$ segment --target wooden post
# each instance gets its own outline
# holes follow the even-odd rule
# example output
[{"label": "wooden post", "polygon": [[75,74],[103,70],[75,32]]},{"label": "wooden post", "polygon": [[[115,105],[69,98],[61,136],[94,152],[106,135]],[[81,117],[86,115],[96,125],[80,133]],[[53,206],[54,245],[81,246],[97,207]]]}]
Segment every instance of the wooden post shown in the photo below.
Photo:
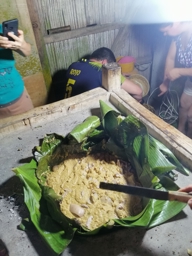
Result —
[{"label": "wooden post", "polygon": [[106,90],[110,92],[111,91],[115,90],[120,89],[121,83],[121,68],[118,64],[114,62],[115,63],[108,63],[104,65],[103,64],[102,71],[102,85]]},{"label": "wooden post", "polygon": [[[43,37],[43,34],[41,30],[41,23],[38,15],[37,2],[36,0],[25,0],[27,4],[29,13],[29,15],[31,22],[37,47],[40,60],[41,63],[43,76],[44,76],[45,84],[49,92],[51,82],[52,80],[48,57],[47,55],[46,48]],[[16,0],[19,1],[21,0]]]}]

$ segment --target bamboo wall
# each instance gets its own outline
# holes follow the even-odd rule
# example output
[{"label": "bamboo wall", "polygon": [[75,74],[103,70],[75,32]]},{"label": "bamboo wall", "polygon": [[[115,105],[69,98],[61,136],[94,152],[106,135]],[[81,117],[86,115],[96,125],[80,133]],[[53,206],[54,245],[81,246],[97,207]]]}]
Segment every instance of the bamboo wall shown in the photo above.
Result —
[{"label": "bamboo wall", "polygon": [[[41,29],[43,35],[52,75],[59,70],[63,69],[67,69],[70,64],[82,57],[89,54],[96,49],[103,46],[110,48],[114,51],[116,57],[120,56],[131,55],[135,57],[137,61],[137,67],[140,73],[147,77],[149,80],[150,74],[150,68],[152,60],[152,54],[149,42],[151,35],[150,29],[147,26],[143,27],[135,26],[127,28],[129,17],[136,6],[135,1],[133,0],[123,0],[119,1],[113,0],[32,0],[36,3]],[[64,26],[71,26],[71,32],[67,32],[61,33],[53,37],[47,34],[48,29],[58,28]],[[75,31],[82,31],[82,36],[81,34],[74,36]],[[92,24],[97,24],[96,26],[90,27],[88,32],[88,26]],[[93,29],[91,33],[90,29]]]},{"label": "bamboo wall", "polygon": [[113,0],[36,0],[39,15],[44,35],[46,34],[47,29],[70,25],[72,29],[76,29],[84,27],[88,25],[98,23],[96,24],[117,23],[122,22],[125,16],[128,15],[128,10],[131,5],[134,4],[134,0],[123,0],[119,1]]}]

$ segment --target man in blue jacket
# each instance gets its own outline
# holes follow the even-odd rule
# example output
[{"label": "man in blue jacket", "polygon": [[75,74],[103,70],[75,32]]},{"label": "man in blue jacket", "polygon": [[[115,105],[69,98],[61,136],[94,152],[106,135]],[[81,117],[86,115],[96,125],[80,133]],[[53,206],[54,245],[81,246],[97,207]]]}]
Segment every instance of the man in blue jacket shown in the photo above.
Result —
[{"label": "man in blue jacket", "polygon": [[[64,98],[68,98],[79,94],[93,89],[102,86],[102,65],[109,63],[116,62],[115,56],[111,50],[105,47],[103,47],[98,49],[92,53],[89,59],[83,59],[79,61],[72,63],[69,67],[66,74],[66,85]],[[142,99],[142,89],[131,81],[123,76],[121,78],[121,88],[128,92],[130,94],[137,100],[140,102]]]}]

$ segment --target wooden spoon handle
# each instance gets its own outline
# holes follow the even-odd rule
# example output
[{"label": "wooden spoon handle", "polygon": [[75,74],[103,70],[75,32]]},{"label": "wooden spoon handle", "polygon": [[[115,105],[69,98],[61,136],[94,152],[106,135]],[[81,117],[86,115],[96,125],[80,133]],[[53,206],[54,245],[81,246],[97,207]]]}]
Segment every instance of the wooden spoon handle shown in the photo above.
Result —
[{"label": "wooden spoon handle", "polygon": [[168,194],[168,200],[173,201],[177,201],[187,203],[189,199],[192,199],[192,195],[185,192],[171,191],[169,191]]}]

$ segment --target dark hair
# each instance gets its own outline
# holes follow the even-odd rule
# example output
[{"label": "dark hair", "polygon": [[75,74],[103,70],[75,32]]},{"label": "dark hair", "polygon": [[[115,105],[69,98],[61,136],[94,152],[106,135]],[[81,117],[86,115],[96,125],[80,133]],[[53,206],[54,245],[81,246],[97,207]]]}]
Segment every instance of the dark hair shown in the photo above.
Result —
[{"label": "dark hair", "polygon": [[91,54],[90,59],[102,60],[106,59],[108,63],[115,62],[116,62],[116,61],[115,57],[113,53],[110,49],[105,47],[102,47],[96,50]]}]

